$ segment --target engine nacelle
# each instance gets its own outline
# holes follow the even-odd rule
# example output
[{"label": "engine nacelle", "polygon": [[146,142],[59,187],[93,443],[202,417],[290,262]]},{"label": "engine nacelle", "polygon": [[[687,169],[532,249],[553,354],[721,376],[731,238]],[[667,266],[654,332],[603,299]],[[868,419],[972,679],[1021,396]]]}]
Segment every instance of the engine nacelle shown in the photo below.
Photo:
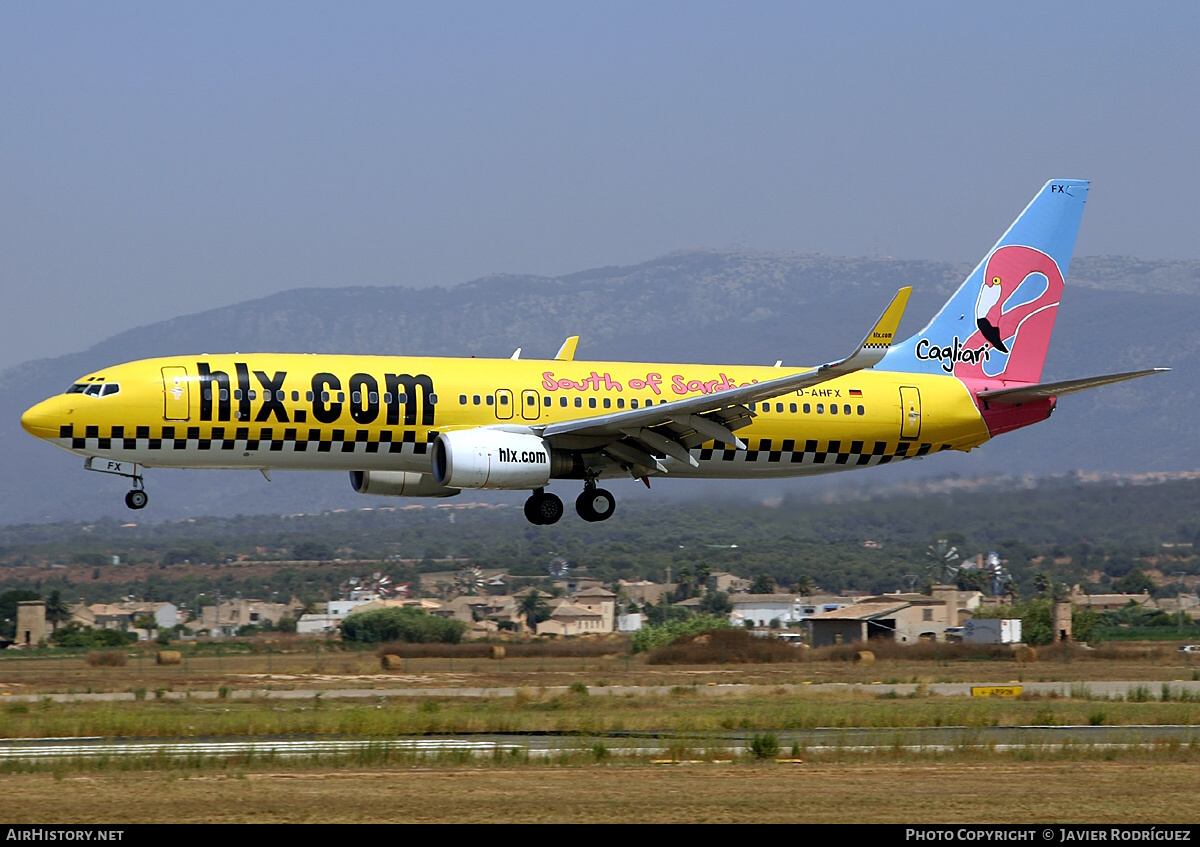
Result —
[{"label": "engine nacelle", "polygon": [[428,474],[398,471],[350,471],[351,486],[358,493],[385,496],[426,497],[450,497],[461,493],[458,489],[441,486]]},{"label": "engine nacelle", "polygon": [[440,434],[433,444],[433,479],[439,484],[454,488],[489,489],[535,489],[545,486],[552,476],[555,458],[548,444],[536,435],[480,428]]}]

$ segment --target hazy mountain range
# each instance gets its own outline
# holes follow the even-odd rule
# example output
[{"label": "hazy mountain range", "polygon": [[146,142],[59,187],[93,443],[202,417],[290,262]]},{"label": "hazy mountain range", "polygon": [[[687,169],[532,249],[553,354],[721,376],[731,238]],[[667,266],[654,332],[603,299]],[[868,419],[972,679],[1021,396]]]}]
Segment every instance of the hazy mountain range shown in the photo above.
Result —
[{"label": "hazy mountain range", "polygon": [[[845,258],[808,254],[727,250],[678,252],[637,266],[599,268],[556,278],[510,275],[492,276],[450,288],[365,288],[298,289],[125,331],[83,352],[28,362],[0,373],[0,402],[7,430],[0,442],[0,460],[5,468],[0,494],[0,523],[131,515],[122,504],[125,480],[83,471],[82,460],[34,441],[16,423],[23,408],[65,388],[79,375],[119,362],[162,355],[260,351],[508,357],[519,346],[525,358],[550,358],[567,335],[582,335],[576,358],[738,364],[814,365],[848,354],[900,285],[915,287],[900,336],[920,329],[971,269],[966,265],[909,260]],[[1117,257],[1084,258],[1074,260],[1043,379],[1063,379],[1156,366],[1173,367],[1175,372],[1063,398],[1052,421],[990,442],[969,456],[947,456],[870,471],[883,486],[915,475],[1173,471],[1200,468],[1200,416],[1196,412],[1200,341],[1193,325],[1200,310],[1200,262],[1155,262]],[[152,505],[137,520],[209,514],[300,512],[367,505],[374,501],[352,493],[344,474],[278,474],[270,485],[256,472],[149,470],[146,479]],[[739,497],[766,496],[769,487],[744,484],[728,489]],[[620,502],[642,486],[612,484]],[[726,484],[712,481],[678,487],[681,492]],[[786,486],[817,488],[825,483],[797,479]],[[656,492],[672,493],[671,482],[655,482]]]}]

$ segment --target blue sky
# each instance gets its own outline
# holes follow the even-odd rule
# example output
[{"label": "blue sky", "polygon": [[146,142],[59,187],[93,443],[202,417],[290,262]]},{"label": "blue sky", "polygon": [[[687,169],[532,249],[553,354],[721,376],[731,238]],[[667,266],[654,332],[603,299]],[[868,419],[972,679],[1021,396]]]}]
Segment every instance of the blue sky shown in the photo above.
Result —
[{"label": "blue sky", "polygon": [[556,275],[603,265],[638,263],[677,249],[731,247],[976,261],[1047,178],[1068,177],[1094,181],[1076,255],[1122,254],[1149,259],[1200,259],[1197,232],[1200,4],[1104,2],[440,2],[434,3],[62,2],[0,3],[0,296],[0,366],[78,350],[129,327],[292,288],[352,285],[451,285],[494,272]]}]

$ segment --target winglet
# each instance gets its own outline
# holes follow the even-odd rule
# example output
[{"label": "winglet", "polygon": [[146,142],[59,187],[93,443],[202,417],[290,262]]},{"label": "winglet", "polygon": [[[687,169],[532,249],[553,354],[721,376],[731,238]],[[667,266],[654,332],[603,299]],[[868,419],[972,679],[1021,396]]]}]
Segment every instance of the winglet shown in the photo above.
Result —
[{"label": "winglet", "polygon": [[570,361],[574,360],[576,348],[580,337],[576,335],[567,338],[564,342],[555,356],[555,360]]},{"label": "winglet", "polygon": [[852,364],[854,370],[872,367],[880,361],[888,351],[894,339],[913,287],[902,287],[898,292],[855,352],[849,359],[822,367],[839,367]]}]

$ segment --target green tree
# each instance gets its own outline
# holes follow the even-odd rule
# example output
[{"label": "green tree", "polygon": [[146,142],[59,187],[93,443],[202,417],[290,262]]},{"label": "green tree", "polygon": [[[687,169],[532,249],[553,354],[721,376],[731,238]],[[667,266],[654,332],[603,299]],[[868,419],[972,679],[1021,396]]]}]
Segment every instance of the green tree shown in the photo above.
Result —
[{"label": "green tree", "polygon": [[733,610],[733,606],[727,593],[716,591],[708,591],[702,599],[699,605],[699,610],[701,614],[720,615],[729,615]]},{"label": "green tree", "polygon": [[1122,577],[1112,583],[1113,590],[1118,593],[1135,594],[1152,591],[1155,587],[1154,583],[1144,572],[1137,568],[1133,568]]},{"label": "green tree", "polygon": [[769,594],[774,593],[775,587],[775,581],[769,574],[763,573],[755,577],[753,584],[751,585],[749,593],[754,594]]}]

